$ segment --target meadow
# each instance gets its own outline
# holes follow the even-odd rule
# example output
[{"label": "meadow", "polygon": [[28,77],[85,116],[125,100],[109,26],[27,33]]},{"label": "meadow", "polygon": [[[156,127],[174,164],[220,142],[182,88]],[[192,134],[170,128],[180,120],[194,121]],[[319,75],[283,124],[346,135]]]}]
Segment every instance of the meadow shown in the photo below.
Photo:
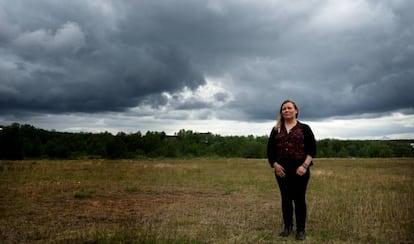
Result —
[{"label": "meadow", "polygon": [[[280,196],[273,173],[265,159],[229,159],[91,160],[32,160],[0,162],[0,243],[281,243],[295,243],[294,235],[284,238],[277,236],[283,226],[280,207]],[[307,239],[302,243],[414,243],[414,158],[339,159],[317,158],[312,168],[307,197],[308,208]]]}]

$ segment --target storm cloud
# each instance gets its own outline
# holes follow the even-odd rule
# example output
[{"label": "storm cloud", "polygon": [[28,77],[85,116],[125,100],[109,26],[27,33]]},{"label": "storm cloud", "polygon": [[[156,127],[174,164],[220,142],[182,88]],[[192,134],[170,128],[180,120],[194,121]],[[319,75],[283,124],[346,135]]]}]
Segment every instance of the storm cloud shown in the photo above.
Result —
[{"label": "storm cloud", "polygon": [[183,1],[152,0],[130,1],[50,1],[0,0],[0,116],[16,119],[33,115],[82,113],[86,114],[127,113],[131,116],[147,116],[155,118],[194,119],[211,119],[241,121],[266,121],[276,119],[279,103],[288,98],[296,100],[300,106],[302,119],[318,121],[328,118],[367,117],[378,117],[397,112],[409,116],[414,114],[414,8],[414,1],[362,0],[342,1],[311,0],[301,1],[241,1],[237,0]]}]

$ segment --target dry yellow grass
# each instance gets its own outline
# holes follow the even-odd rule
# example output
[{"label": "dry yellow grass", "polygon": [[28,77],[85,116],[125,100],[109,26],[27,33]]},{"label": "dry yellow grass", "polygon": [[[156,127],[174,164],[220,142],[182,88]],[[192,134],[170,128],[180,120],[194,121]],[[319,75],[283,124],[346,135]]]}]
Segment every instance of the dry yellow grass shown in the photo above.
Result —
[{"label": "dry yellow grass", "polygon": [[[283,238],[277,236],[282,227],[279,193],[271,170],[265,160],[229,159],[219,159],[165,160],[131,160],[51,161],[47,160],[10,162],[0,161],[0,242],[5,243],[113,243],[263,243],[294,242],[294,236]],[[414,159],[401,159],[315,159],[308,191],[308,215],[307,240],[303,243],[414,243]]]}]

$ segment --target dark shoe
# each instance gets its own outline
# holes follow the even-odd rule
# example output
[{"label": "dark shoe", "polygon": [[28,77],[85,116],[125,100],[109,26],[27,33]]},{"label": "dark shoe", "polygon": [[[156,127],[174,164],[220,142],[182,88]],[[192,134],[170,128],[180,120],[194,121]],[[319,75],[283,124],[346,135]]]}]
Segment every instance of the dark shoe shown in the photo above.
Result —
[{"label": "dark shoe", "polygon": [[284,229],[279,235],[279,236],[286,237],[290,235],[292,231],[293,226],[291,225],[285,225]]},{"label": "dark shoe", "polygon": [[298,231],[296,234],[296,240],[305,240],[305,231]]}]

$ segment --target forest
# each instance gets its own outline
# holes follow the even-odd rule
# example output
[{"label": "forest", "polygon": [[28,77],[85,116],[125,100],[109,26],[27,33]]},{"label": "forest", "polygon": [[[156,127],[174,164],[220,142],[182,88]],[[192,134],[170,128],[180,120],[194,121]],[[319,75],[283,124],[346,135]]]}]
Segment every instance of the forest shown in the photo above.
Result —
[{"label": "forest", "polygon": [[[42,129],[26,124],[13,123],[13,124],[0,126],[0,159],[14,160],[31,159],[77,159],[96,158],[119,159],[160,158],[184,158],[209,157],[266,158],[266,148],[268,136],[222,136],[210,133],[201,133],[183,129],[172,135],[168,135],[164,132],[148,131],[144,134],[139,131],[132,133],[119,132],[115,135],[108,132],[96,133],[90,133],[80,132],[76,133],[52,131]],[[323,139],[317,141],[317,157],[323,158],[338,157],[359,157],[363,158],[378,157],[414,157],[414,140],[353,140]]]}]

